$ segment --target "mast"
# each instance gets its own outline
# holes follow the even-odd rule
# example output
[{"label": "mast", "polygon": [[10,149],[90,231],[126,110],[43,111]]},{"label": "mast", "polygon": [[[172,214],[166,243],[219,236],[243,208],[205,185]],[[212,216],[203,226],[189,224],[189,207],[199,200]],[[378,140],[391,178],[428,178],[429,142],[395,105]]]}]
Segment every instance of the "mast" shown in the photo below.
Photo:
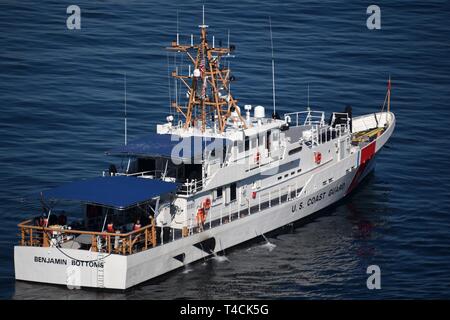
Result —
[{"label": "mast", "polygon": [[275,77],[274,58],[273,43],[272,30],[271,17],[269,16],[270,33],[271,47],[272,66],[272,80],[273,106],[273,114],[275,117],[276,111],[275,90]]},{"label": "mast", "polygon": [[223,55],[228,54],[233,50],[230,45],[226,48],[213,46],[209,46],[207,38],[207,31],[208,25],[205,24],[205,14],[203,5],[202,14],[202,24],[199,25],[200,31],[200,42],[196,45],[191,34],[191,40],[189,45],[180,44],[178,40],[173,41],[171,47],[166,48],[169,50],[186,54],[193,67],[193,72],[186,75],[179,74],[177,69],[172,72],[172,76],[183,83],[187,89],[187,100],[184,105],[176,99],[172,104],[176,111],[185,118],[184,129],[195,128],[200,128],[203,133],[207,127],[213,128],[218,124],[219,132],[223,132],[225,128],[227,119],[230,117],[232,112],[236,112],[243,127],[247,128],[246,124],[239,110],[237,103],[238,101],[233,98],[230,92],[230,80],[231,74],[229,68],[224,68],[220,66],[220,60]]}]

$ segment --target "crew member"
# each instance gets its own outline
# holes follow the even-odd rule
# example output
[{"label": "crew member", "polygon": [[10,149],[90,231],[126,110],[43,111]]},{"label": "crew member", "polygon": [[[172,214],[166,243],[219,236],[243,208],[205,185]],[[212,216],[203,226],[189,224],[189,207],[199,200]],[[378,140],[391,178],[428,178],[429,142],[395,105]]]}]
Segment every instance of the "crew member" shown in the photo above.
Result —
[{"label": "crew member", "polygon": [[107,225],[107,232],[109,233],[113,233],[115,232],[114,225],[112,221],[110,221]]},{"label": "crew member", "polygon": [[133,227],[133,231],[137,231],[137,230],[141,229],[142,225],[141,227],[140,220],[138,219],[134,225]]}]

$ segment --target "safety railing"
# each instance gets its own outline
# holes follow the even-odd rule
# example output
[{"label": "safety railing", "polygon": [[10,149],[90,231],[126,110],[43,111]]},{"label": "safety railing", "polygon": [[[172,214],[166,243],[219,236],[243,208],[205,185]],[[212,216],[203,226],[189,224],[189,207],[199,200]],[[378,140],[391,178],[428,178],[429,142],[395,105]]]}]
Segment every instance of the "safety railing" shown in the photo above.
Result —
[{"label": "safety railing", "polygon": [[[114,175],[119,176],[125,176],[138,177],[154,179],[158,179],[169,182],[174,182],[177,180],[169,175],[173,174],[173,172],[166,172],[162,170],[152,170],[150,171],[145,171],[129,173],[120,172],[114,173]],[[106,173],[104,170],[104,175],[106,175]]]},{"label": "safety railing", "polygon": [[203,188],[203,181],[199,179],[200,180],[194,179],[187,179],[185,183],[181,184],[178,190],[178,194],[191,195],[199,191]]},{"label": "safety railing", "polygon": [[[300,187],[296,184],[280,187],[276,190],[258,191],[252,200],[239,198],[235,202],[236,205],[233,209],[230,204],[225,207],[221,207],[213,210],[207,214],[205,221],[201,222],[196,219],[190,219],[190,223],[184,234],[191,235],[208,230],[257,213],[293,200],[299,197],[302,193],[303,187]],[[246,202],[247,206],[241,207],[242,201]]]},{"label": "safety railing", "polygon": [[325,113],[322,111],[315,111],[310,110],[306,111],[303,111],[283,114],[285,119],[290,125],[294,126],[307,125],[321,125],[321,126],[325,124]]},{"label": "safety railing", "polygon": [[151,224],[127,233],[115,233],[74,230],[68,229],[61,226],[52,226],[44,227],[33,225],[31,220],[24,221],[18,225],[20,232],[20,245],[24,246],[47,247],[57,247],[70,248],[70,242],[77,242],[79,246],[78,249],[83,249],[98,252],[113,253],[125,255],[136,253],[157,246],[157,242],[155,221],[152,219]]}]

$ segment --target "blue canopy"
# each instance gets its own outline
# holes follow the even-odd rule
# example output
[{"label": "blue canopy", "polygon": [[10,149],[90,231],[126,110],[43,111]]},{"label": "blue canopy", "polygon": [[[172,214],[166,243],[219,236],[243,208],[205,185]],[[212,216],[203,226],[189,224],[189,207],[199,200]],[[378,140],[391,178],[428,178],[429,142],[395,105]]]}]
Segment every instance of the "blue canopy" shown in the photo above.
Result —
[{"label": "blue canopy", "polygon": [[79,201],[122,209],[150,200],[156,196],[173,191],[177,188],[177,184],[163,181],[144,178],[121,176],[107,176],[78,181],[66,184],[43,192],[44,198],[53,200],[58,199]]},{"label": "blue canopy", "polygon": [[215,138],[199,136],[181,137],[176,135],[151,133],[136,140],[132,141],[127,144],[113,149],[107,152],[107,154],[114,155],[124,155],[158,157],[162,157],[174,159],[181,161],[192,161],[196,159],[201,158],[205,149],[211,150],[215,148],[221,150],[226,146],[232,144],[231,140],[224,138]]}]

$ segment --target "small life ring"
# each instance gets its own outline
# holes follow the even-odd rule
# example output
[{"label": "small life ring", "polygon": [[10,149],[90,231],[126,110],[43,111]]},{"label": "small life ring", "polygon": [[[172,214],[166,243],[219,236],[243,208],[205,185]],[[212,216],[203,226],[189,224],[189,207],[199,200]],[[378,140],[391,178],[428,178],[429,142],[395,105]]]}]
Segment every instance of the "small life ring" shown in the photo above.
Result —
[{"label": "small life ring", "polygon": [[207,198],[204,200],[202,205],[205,210],[211,209],[210,208],[211,206],[211,202],[210,198]]},{"label": "small life ring", "polygon": [[259,151],[257,151],[255,157],[255,161],[258,165],[260,160],[260,155]]},{"label": "small life ring", "polygon": [[321,162],[321,153],[319,152],[315,152],[314,155],[315,162],[316,164],[320,164]]}]

